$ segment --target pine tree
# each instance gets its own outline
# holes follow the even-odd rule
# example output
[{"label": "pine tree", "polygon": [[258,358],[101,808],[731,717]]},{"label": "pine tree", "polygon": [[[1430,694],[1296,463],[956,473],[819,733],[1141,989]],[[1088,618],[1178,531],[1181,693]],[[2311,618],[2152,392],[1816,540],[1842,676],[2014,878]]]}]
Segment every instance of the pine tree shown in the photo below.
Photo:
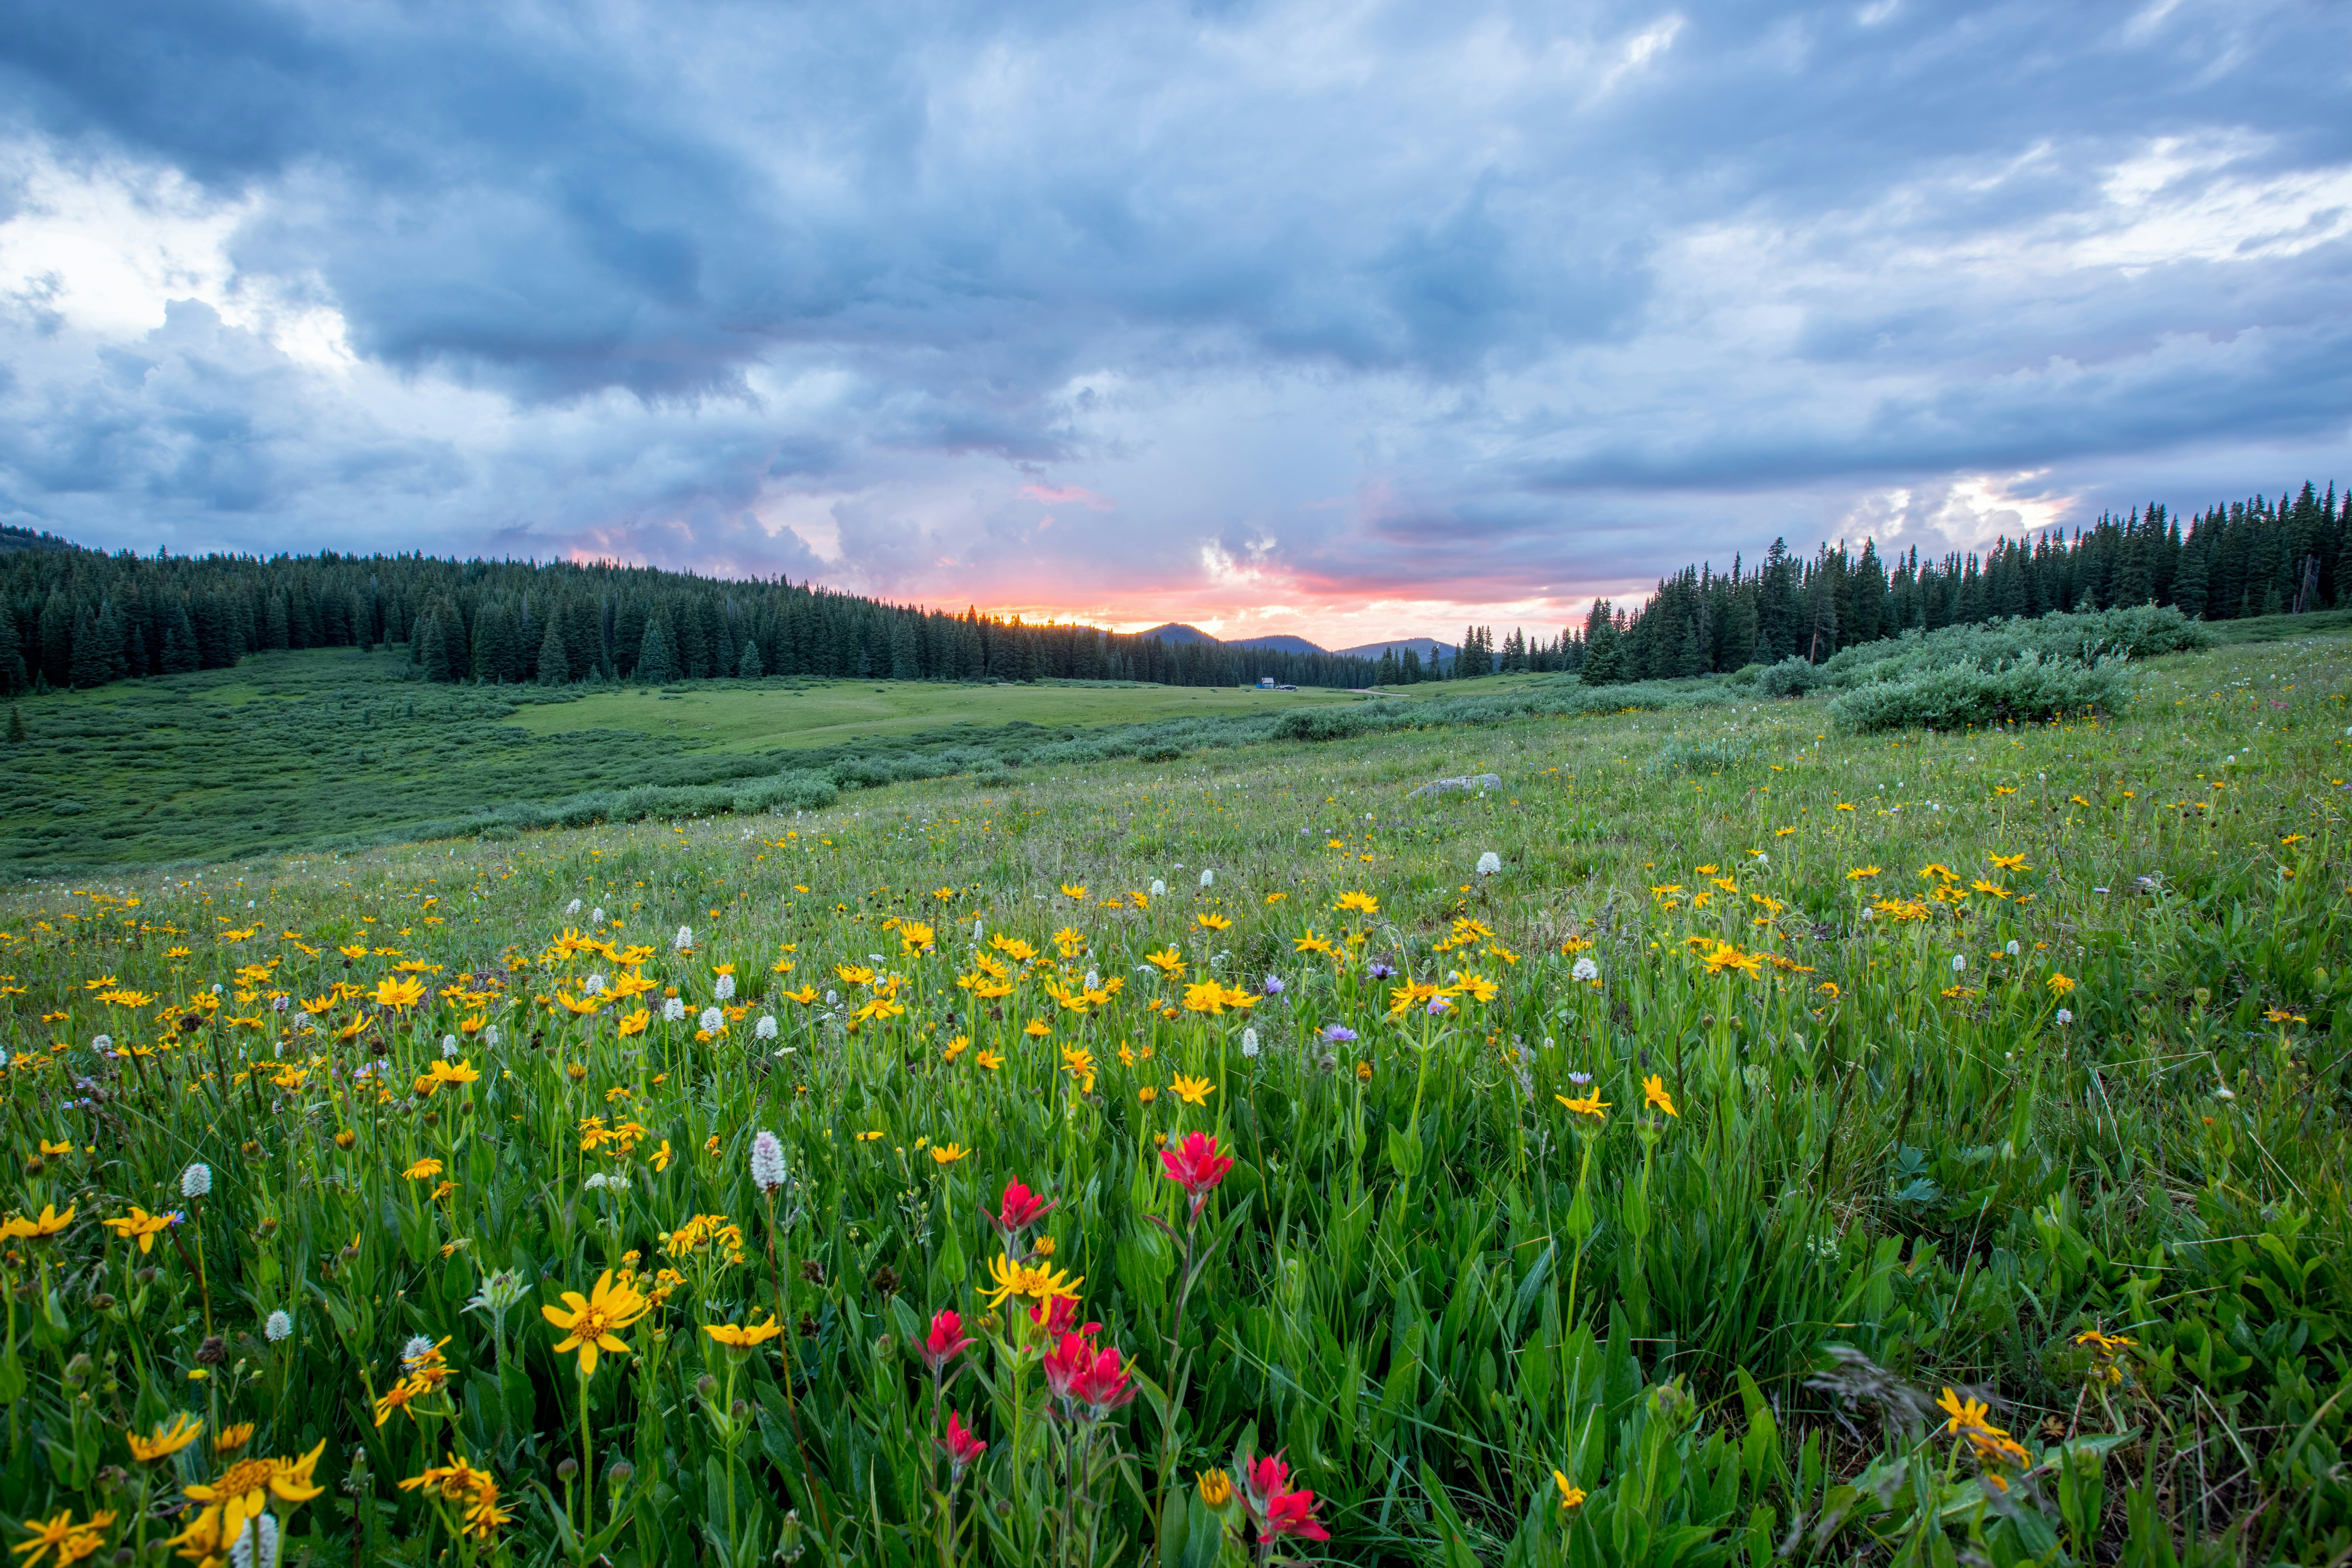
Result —
[{"label": "pine tree", "polygon": [[543,688],[568,684],[572,677],[560,617],[550,616],[546,621],[546,630],[539,649],[537,680]]},{"label": "pine tree", "polygon": [[417,636],[417,661],[427,681],[447,681],[450,678],[448,661],[439,616],[429,612],[420,618],[420,630]]},{"label": "pine tree", "polygon": [[13,696],[29,684],[29,676],[24,665],[15,611],[5,596],[0,596],[0,695]]},{"label": "pine tree", "polygon": [[672,658],[661,616],[657,614],[647,619],[633,678],[641,685],[659,685],[668,683],[674,677]]},{"label": "pine tree", "polygon": [[181,674],[194,672],[200,668],[200,656],[189,612],[184,603],[174,603],[165,619],[165,631],[159,662],[162,674]]},{"label": "pine tree", "polygon": [[12,702],[6,737],[10,742],[23,742],[27,737],[27,732],[17,706]]},{"label": "pine tree", "polygon": [[758,643],[754,638],[748,637],[743,639],[741,655],[737,672],[738,679],[751,680],[762,679],[764,672]]}]

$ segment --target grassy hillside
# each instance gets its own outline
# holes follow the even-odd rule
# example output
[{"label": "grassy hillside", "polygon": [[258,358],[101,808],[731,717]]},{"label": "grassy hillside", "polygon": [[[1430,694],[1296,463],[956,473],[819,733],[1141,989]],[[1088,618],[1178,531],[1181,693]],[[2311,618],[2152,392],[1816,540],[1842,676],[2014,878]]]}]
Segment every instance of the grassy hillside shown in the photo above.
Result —
[{"label": "grassy hillside", "polygon": [[[1468,724],[1032,769],[1015,787],[957,777],[857,791],[826,811],[533,833],[0,891],[0,1036],[18,1146],[0,1521],[89,1517],[93,1560],[132,1549],[142,1499],[171,1506],[228,1465],[213,1435],[247,1422],[239,1453],[320,1464],[270,1503],[295,1560],[427,1563],[486,1499],[507,1561],[1235,1564],[1276,1546],[1351,1563],[2334,1563],[2352,1546],[2352,1206],[2347,1206],[2352,646],[2314,639],[2227,647],[2148,665],[2122,719],[1895,738],[1840,734],[1819,700]],[[293,664],[277,679],[197,689],[209,718],[83,751],[91,794],[134,753],[152,782],[192,769],[190,820],[315,765],[321,800],[365,809],[386,785],[541,759],[699,755],[641,729],[509,740],[504,718],[418,709],[438,735],[361,778],[346,721],[390,723],[409,692]],[[614,1339],[592,1370],[542,1311],[595,1289]],[[243,717],[246,779],[175,737]],[[177,1411],[205,1425],[176,1458],[132,1452]],[[1412,799],[1432,776],[1492,771],[1500,791]],[[1017,1179],[1053,1205],[995,1226]],[[949,1420],[986,1447],[941,1458]]]},{"label": "grassy hillside", "polygon": [[7,780],[0,796],[0,873],[21,875],[249,855],[269,849],[345,847],[391,839],[509,802],[561,799],[588,792],[711,784],[853,756],[881,758],[976,744],[1016,755],[1102,724],[1221,721],[1350,700],[1343,695],[1065,683],[1005,686],[785,680],[698,683],[685,692],[437,685],[412,680],[401,654],[340,649],[256,655],[238,668],[19,699],[27,741],[0,746]]},{"label": "grassy hillside", "polygon": [[675,695],[631,689],[598,693],[564,705],[524,707],[512,721],[533,735],[610,730],[650,734],[698,749],[744,751],[825,747],[869,738],[908,736],[951,725],[982,729],[1018,721],[1055,729],[1282,712],[1297,706],[1352,700],[1346,694],[1319,690],[1277,693],[1230,688],[1198,689],[1118,683],[1046,683],[1026,687],[840,681],[802,683],[739,682],[715,689],[699,685]]}]

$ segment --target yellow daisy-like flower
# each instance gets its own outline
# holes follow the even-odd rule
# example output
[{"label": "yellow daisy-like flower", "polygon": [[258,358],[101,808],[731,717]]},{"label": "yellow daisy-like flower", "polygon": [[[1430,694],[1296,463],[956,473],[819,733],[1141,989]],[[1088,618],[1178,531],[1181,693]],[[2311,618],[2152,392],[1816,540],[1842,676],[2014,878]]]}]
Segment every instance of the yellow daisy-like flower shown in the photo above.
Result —
[{"label": "yellow daisy-like flower", "polygon": [[425,994],[425,986],[423,981],[412,976],[389,976],[379,982],[371,997],[377,1005],[402,1012],[420,1002]]},{"label": "yellow daisy-like flower", "polygon": [[1076,1301],[1083,1278],[1072,1278],[1045,1262],[1017,1262],[1002,1255],[990,1260],[989,1268],[993,1286],[981,1292],[992,1310],[1016,1297],[1024,1298],[1042,1307],[1056,1297]]},{"label": "yellow daisy-like flower", "polygon": [[152,1435],[144,1437],[134,1432],[125,1435],[135,1462],[154,1463],[173,1457],[191,1445],[203,1433],[203,1419],[184,1412],[175,1414],[171,1422],[158,1426]]},{"label": "yellow daisy-like flower", "polygon": [[1678,1119],[1678,1112],[1670,1095],[1665,1089],[1661,1076],[1654,1074],[1645,1079],[1643,1089],[1645,1104],[1658,1109],[1669,1117]]},{"label": "yellow daisy-like flower", "polygon": [[1554,1468],[1553,1476],[1560,1507],[1564,1510],[1572,1510],[1585,1500],[1588,1494],[1584,1489],[1572,1485],[1562,1471]]},{"label": "yellow daisy-like flower", "polygon": [[1598,1121],[1605,1119],[1605,1113],[1612,1104],[1600,1099],[1600,1089],[1594,1089],[1582,1098],[1573,1099],[1555,1094],[1555,1099],[1571,1113],[1589,1116]]},{"label": "yellow daisy-like flower", "polygon": [[950,1165],[967,1157],[971,1152],[958,1143],[951,1142],[933,1146],[929,1152],[935,1163],[942,1167]]},{"label": "yellow daisy-like flower", "polygon": [[199,1560],[238,1540],[249,1521],[266,1510],[273,1499],[295,1507],[320,1494],[323,1489],[312,1482],[312,1473],[325,1446],[323,1439],[299,1460],[255,1457],[237,1461],[210,1485],[188,1485],[184,1496],[204,1506],[185,1531],[170,1543],[176,1545],[203,1547]]},{"label": "yellow daisy-like flower", "polygon": [[629,1285],[614,1286],[613,1272],[608,1269],[600,1276],[588,1298],[573,1290],[561,1293],[565,1308],[542,1304],[542,1315],[551,1325],[566,1332],[553,1348],[558,1355],[578,1350],[580,1376],[586,1378],[593,1375],[599,1352],[626,1353],[630,1348],[617,1334],[645,1315],[651,1304]]},{"label": "yellow daisy-like flower", "polygon": [[763,1322],[745,1325],[714,1324],[705,1325],[705,1331],[711,1339],[737,1355],[747,1355],[759,1345],[780,1336],[782,1331],[782,1325],[772,1320]]},{"label": "yellow daisy-like flower", "polygon": [[152,1251],[155,1237],[169,1229],[171,1222],[169,1215],[151,1214],[134,1204],[128,1216],[104,1218],[100,1223],[114,1232],[118,1238],[128,1240],[136,1238],[142,1255]]},{"label": "yellow daisy-like flower", "polygon": [[444,1168],[442,1162],[436,1159],[426,1158],[414,1163],[403,1172],[404,1178],[410,1181],[432,1180],[440,1176]]},{"label": "yellow daisy-like flower", "polygon": [[1197,1107],[1205,1106],[1209,1095],[1215,1091],[1215,1086],[1204,1078],[1189,1078],[1180,1073],[1176,1075],[1169,1089],[1185,1103]]}]

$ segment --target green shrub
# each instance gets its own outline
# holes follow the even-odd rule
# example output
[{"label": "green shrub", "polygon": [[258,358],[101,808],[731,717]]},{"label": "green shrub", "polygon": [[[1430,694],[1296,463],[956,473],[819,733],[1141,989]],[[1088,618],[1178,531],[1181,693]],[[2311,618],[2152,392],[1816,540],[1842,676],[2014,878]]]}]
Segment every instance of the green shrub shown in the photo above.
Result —
[{"label": "green shrub", "polygon": [[1755,689],[1761,695],[1770,698],[1782,699],[1804,695],[1824,683],[1827,678],[1820,667],[1799,656],[1792,655],[1779,663],[1762,669],[1754,683]]},{"label": "green shrub", "polygon": [[1859,732],[1919,727],[1947,730],[2020,720],[2038,720],[2094,711],[2116,711],[2124,704],[2125,686],[2121,659],[2103,658],[2090,665],[2030,653],[2003,668],[1989,668],[1973,661],[1922,671],[1898,680],[1872,682],[1843,694],[1830,704],[1830,715],[1845,728]]}]

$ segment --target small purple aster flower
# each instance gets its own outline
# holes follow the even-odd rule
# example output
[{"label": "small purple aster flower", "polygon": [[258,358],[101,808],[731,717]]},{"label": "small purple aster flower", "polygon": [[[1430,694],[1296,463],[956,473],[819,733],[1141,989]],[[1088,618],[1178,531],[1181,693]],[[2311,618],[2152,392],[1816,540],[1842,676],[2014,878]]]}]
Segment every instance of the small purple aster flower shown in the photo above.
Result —
[{"label": "small purple aster flower", "polygon": [[1451,1005],[1445,997],[1432,997],[1425,1010],[1432,1016],[1440,1016],[1451,1011]]},{"label": "small purple aster flower", "polygon": [[1277,975],[1268,974],[1264,978],[1263,985],[1265,994],[1270,996],[1283,994],[1285,987],[1284,982]]},{"label": "small purple aster flower", "polygon": [[1572,1072],[1567,1075],[1570,1081],[1580,1086],[1590,1084],[1592,1075],[1583,1072]]},{"label": "small purple aster flower", "polygon": [[1375,962],[1368,966],[1367,973],[1370,977],[1378,980],[1385,980],[1395,977],[1398,972],[1393,966],[1382,963]]},{"label": "small purple aster flower", "polygon": [[1322,1032],[1322,1037],[1330,1044],[1351,1043],[1360,1037],[1356,1032],[1340,1024],[1334,1023],[1326,1026]]}]

